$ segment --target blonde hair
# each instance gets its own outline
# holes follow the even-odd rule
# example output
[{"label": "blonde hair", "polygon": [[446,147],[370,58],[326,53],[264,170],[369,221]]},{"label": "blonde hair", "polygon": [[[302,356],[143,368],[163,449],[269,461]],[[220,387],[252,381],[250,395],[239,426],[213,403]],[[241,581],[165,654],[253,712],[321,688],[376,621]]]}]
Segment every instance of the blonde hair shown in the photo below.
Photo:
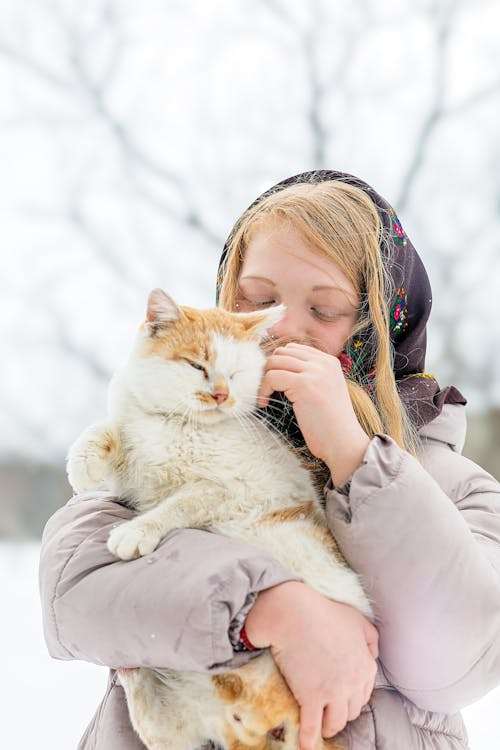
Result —
[{"label": "blonde hair", "polygon": [[361,331],[370,332],[370,349],[375,352],[375,387],[370,395],[352,378],[347,378],[349,392],[357,417],[368,436],[381,432],[388,434],[403,448],[415,452],[416,432],[407,416],[397,390],[393,369],[393,351],[389,336],[389,322],[388,301],[392,298],[391,280],[382,258],[380,244],[384,241],[382,225],[375,205],[363,190],[341,181],[332,180],[318,183],[298,183],[270,194],[246,211],[235,226],[227,244],[228,250],[222,270],[219,304],[225,309],[234,310],[238,291],[238,281],[246,248],[254,231],[270,223],[288,224],[301,233],[310,245],[310,249],[334,262],[347,277],[358,292],[361,301],[359,318],[350,337]]}]

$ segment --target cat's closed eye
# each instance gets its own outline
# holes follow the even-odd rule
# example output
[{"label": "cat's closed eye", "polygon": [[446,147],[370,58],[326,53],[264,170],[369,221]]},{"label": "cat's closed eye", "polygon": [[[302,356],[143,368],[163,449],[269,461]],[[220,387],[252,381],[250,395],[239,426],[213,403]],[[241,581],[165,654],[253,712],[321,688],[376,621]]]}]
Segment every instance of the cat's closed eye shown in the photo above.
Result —
[{"label": "cat's closed eye", "polygon": [[184,361],[192,367],[203,372],[206,379],[207,378],[208,380],[208,373],[205,367],[194,361],[190,360],[186,358],[183,358]]}]

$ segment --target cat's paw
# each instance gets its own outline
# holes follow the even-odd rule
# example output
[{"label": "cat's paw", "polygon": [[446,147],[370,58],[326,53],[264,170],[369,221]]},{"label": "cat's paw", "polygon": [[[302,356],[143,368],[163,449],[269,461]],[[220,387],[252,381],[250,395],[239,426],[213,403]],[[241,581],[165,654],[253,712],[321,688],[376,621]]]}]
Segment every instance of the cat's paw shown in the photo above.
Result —
[{"label": "cat's paw", "polygon": [[67,475],[71,486],[75,492],[86,492],[98,486],[104,479],[106,463],[98,455],[89,453],[83,456],[69,457],[67,464]]},{"label": "cat's paw", "polygon": [[66,468],[69,481],[73,489],[77,492],[84,492],[92,489],[99,485],[105,477],[111,454],[115,447],[115,443],[111,434],[97,425],[92,425],[84,431],[71,447],[68,453]]},{"label": "cat's paw", "polygon": [[148,554],[156,548],[161,538],[160,534],[149,527],[140,523],[140,519],[133,519],[122,524],[112,530],[108,538],[107,546],[109,551],[117,557],[123,560],[131,560]]}]

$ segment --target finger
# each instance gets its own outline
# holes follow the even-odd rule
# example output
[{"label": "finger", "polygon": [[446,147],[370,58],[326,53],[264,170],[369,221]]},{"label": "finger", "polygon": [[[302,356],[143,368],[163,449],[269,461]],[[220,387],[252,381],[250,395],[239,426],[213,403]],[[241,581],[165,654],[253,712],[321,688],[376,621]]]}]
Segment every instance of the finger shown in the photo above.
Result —
[{"label": "finger", "polygon": [[303,360],[308,360],[312,358],[322,358],[326,356],[332,356],[326,354],[326,353],[311,346],[294,342],[290,342],[283,346],[277,347],[272,354],[280,354],[293,352],[293,356]]},{"label": "finger", "polygon": [[367,646],[373,658],[377,659],[379,655],[378,643],[379,639],[378,631],[369,621],[365,621],[365,625],[364,629]]},{"label": "finger", "polygon": [[359,693],[351,697],[348,703],[347,721],[352,721],[358,717],[364,704],[364,696],[362,692]]},{"label": "finger", "polygon": [[373,670],[372,677],[365,684],[363,694],[363,705],[368,703],[373,693],[376,680],[377,670],[377,666],[378,666],[376,662],[372,662],[372,666]]},{"label": "finger", "polygon": [[273,355],[267,359],[265,366],[265,372],[276,369],[281,370],[285,370],[295,372],[302,372],[304,367],[304,360],[288,355],[282,354],[284,355]]},{"label": "finger", "polygon": [[299,742],[300,750],[313,750],[320,735],[322,723],[323,707],[317,704],[304,704],[300,708]]},{"label": "finger", "polygon": [[260,407],[266,406],[269,401],[269,397],[274,391],[286,392],[296,384],[297,373],[280,370],[271,370],[265,374],[260,387],[257,401],[257,405]]},{"label": "finger", "polygon": [[323,714],[322,731],[322,736],[325,738],[329,738],[334,736],[344,728],[348,719],[348,707],[344,699],[338,698],[335,703],[331,703],[326,706]]},{"label": "finger", "polygon": [[372,682],[369,682],[365,687],[365,689],[363,699],[363,705],[367,705],[370,701],[374,691],[374,686]]}]

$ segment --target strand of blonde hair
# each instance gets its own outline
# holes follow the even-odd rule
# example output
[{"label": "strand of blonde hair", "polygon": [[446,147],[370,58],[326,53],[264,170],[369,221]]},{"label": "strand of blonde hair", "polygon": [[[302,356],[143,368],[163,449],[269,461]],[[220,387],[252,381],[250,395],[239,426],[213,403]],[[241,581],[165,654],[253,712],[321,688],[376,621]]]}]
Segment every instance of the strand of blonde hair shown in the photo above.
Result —
[{"label": "strand of blonde hair", "polygon": [[389,316],[387,302],[391,297],[390,278],[385,268],[380,249],[382,227],[376,207],[363,190],[341,181],[334,180],[315,184],[299,183],[271,194],[245,212],[235,227],[228,241],[228,251],[222,273],[219,304],[226,309],[234,311],[238,290],[238,280],[246,247],[254,231],[272,223],[288,223],[303,234],[312,250],[332,260],[366,299],[366,304],[361,304],[361,314],[352,334],[371,328],[374,337],[375,363],[375,380],[373,392],[369,394],[355,379],[347,379],[348,391],[359,422],[369,437],[382,432],[388,434],[402,447],[414,454],[417,441],[416,432],[407,415],[398,393],[393,371],[393,354],[389,334]]}]

